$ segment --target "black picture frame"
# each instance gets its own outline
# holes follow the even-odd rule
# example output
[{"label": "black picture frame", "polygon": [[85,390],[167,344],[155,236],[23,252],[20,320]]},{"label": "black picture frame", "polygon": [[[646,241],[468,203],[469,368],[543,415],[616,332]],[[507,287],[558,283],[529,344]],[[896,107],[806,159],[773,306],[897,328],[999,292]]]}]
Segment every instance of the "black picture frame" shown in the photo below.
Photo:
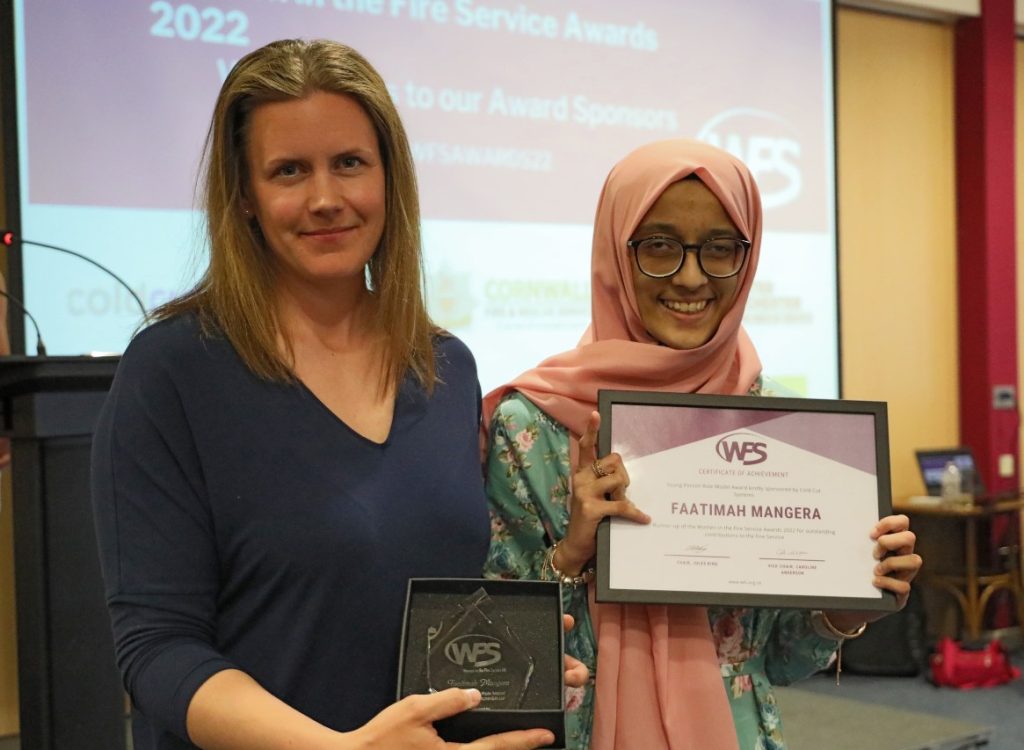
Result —
[{"label": "black picture frame", "polygon": [[[865,415],[872,417],[877,493],[870,501],[877,503],[877,517],[881,518],[892,513],[887,406],[885,402],[797,398],[774,398],[637,391],[599,390],[597,406],[602,417],[598,443],[598,456],[607,455],[611,450],[615,428],[613,413],[616,405],[636,405],[703,410],[759,410],[765,412],[812,412],[834,414]],[[612,543],[610,519],[606,519],[598,526],[597,551],[596,600],[601,602],[735,606],[812,609],[841,609],[889,612],[898,608],[893,593],[879,590],[876,597],[831,596],[824,592],[815,592],[804,595],[777,593],[718,592],[611,587],[610,572],[617,563]],[[864,576],[870,576],[872,571],[866,568]]]}]

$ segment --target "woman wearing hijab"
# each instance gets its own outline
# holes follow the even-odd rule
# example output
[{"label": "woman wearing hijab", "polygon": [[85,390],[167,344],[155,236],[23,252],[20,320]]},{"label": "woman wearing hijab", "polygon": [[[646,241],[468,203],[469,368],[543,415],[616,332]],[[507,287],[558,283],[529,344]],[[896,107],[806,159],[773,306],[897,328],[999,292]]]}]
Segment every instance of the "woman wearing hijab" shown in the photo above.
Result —
[{"label": "woman wearing hijab", "polygon": [[[483,411],[491,418],[486,472],[492,519],[492,543],[487,568],[489,576],[562,580],[566,610],[576,616],[577,628],[567,635],[567,650],[588,665],[595,682],[572,695],[567,725],[571,748],[670,750],[686,748],[785,748],[772,685],[791,683],[825,667],[842,640],[858,635],[879,613],[831,612],[742,608],[598,604],[586,595],[598,521],[611,515],[646,524],[650,519],[625,496],[628,476],[617,454],[596,459],[594,448],[599,420],[595,408],[598,389],[657,390],[688,393],[770,395],[773,385],[761,375],[761,361],[740,323],[758,264],[762,227],[761,199],[751,173],[741,162],[723,151],[695,141],[673,140],[643,146],[623,159],[608,176],[597,208],[592,259],[592,323],[576,349],[554,356],[486,397]],[[889,516],[867,532],[875,542],[875,586],[895,593],[902,607],[921,563],[905,516]]]}]

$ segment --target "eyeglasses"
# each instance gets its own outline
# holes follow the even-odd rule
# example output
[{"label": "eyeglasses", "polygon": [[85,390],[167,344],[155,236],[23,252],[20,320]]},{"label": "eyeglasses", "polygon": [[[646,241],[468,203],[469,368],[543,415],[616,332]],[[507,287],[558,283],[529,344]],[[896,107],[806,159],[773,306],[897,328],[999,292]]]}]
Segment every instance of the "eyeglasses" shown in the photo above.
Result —
[{"label": "eyeglasses", "polygon": [[751,243],[745,239],[735,238],[717,238],[708,240],[701,244],[684,244],[672,238],[663,236],[653,236],[640,239],[630,240],[625,244],[635,252],[638,266],[642,273],[653,278],[665,278],[675,275],[683,266],[687,252],[696,252],[698,264],[704,275],[713,278],[726,278],[736,275],[742,267]]}]

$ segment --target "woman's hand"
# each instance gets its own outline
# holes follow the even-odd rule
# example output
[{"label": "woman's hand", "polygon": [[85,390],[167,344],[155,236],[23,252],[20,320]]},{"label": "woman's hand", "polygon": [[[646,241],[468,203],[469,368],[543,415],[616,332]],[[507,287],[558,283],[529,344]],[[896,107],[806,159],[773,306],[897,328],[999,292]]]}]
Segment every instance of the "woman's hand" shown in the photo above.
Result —
[{"label": "woman's hand", "polygon": [[480,691],[454,688],[427,695],[412,695],[387,707],[359,729],[349,732],[335,731],[302,714],[265,690],[250,676],[238,670],[228,669],[215,674],[199,687],[188,706],[187,725],[189,737],[195,745],[210,750],[279,750],[286,747],[313,750],[443,750],[463,747],[467,750],[532,750],[552,744],[554,738],[549,730],[537,729],[509,732],[485,737],[469,744],[447,743],[438,736],[432,722],[475,708],[481,701]]},{"label": "woman's hand", "polygon": [[[589,681],[589,671],[585,664],[570,655],[564,654],[564,683],[566,687],[583,687]],[[574,627],[574,619],[571,615],[563,614],[563,622],[565,631],[568,632]]]},{"label": "woman's hand", "polygon": [[595,554],[597,525],[604,517],[615,516],[629,519],[638,523],[649,523],[651,519],[631,502],[625,494],[629,479],[620,456],[614,453],[597,460],[596,446],[600,415],[593,411],[579,445],[578,463],[572,478],[572,493],[568,530],[555,551],[554,566],[565,575],[578,575]]},{"label": "woman's hand", "polygon": [[585,664],[570,655],[564,654],[564,683],[566,687],[582,687],[586,685],[589,679],[589,671]]},{"label": "woman's hand", "polygon": [[[909,518],[905,515],[892,515],[882,519],[875,525],[870,535],[876,542],[873,554],[878,563],[875,567],[873,583],[877,588],[891,592],[896,595],[899,610],[905,606],[910,593],[911,583],[921,569],[923,562],[921,556],[914,552],[916,536],[909,528]],[[880,612],[830,611],[826,613],[829,620],[837,629],[848,632],[853,631],[863,623],[876,621],[888,613]]]},{"label": "woman's hand", "polygon": [[383,710],[363,727],[345,735],[346,744],[339,744],[339,750],[389,750],[393,748],[405,750],[439,750],[451,748],[464,748],[468,750],[532,750],[552,743],[555,739],[549,730],[539,729],[516,731],[485,737],[468,744],[448,743],[440,738],[433,726],[434,722],[476,707],[481,701],[480,691],[452,688],[437,693],[409,696]]}]

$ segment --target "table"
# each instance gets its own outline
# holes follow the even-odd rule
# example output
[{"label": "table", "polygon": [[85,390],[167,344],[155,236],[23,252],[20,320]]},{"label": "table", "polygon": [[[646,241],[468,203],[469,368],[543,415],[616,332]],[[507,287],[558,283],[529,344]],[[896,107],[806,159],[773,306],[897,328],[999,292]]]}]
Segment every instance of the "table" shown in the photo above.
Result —
[{"label": "table", "polygon": [[963,522],[965,552],[962,571],[932,572],[928,570],[933,562],[926,559],[922,582],[950,592],[959,604],[967,637],[971,640],[979,640],[985,609],[992,596],[1000,590],[1008,590],[1013,595],[1017,610],[1018,624],[1024,627],[1024,591],[1017,552],[1013,555],[1007,570],[982,573],[978,563],[977,522],[1003,514],[1015,514],[1024,509],[1024,497],[976,504],[965,504],[945,502],[924,502],[898,501],[893,504],[894,512],[915,516],[933,517]]}]

